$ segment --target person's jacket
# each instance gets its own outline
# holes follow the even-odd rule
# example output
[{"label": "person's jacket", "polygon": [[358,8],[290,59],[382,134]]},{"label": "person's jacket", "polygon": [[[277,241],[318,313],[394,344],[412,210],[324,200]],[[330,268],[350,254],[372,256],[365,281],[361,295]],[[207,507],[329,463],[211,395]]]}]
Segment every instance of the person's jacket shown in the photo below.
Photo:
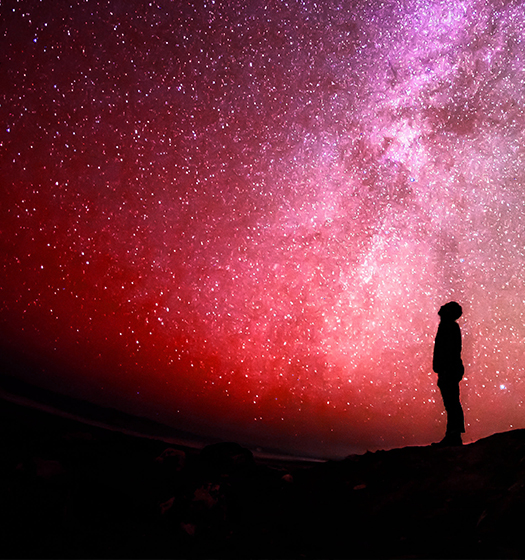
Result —
[{"label": "person's jacket", "polygon": [[433,370],[438,374],[438,378],[441,379],[460,381],[464,373],[464,368],[461,357],[462,344],[460,327],[455,321],[445,320],[442,319],[439,325],[435,340],[433,359]]}]

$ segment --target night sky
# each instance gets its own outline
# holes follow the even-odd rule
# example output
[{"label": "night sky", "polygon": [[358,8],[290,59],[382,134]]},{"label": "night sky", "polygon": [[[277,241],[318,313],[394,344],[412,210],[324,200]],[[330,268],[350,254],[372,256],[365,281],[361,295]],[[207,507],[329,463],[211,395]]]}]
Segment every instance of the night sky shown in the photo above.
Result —
[{"label": "night sky", "polygon": [[0,4],[0,267],[0,336],[4,355],[26,357],[33,365],[21,369],[18,375],[37,385],[194,432],[299,454],[331,456],[409,445],[426,445],[443,437],[446,417],[431,366],[440,305],[454,299],[462,305],[463,358],[467,372],[461,386],[468,442],[498,431],[525,427],[525,268],[525,1],[445,0],[185,1],[2,0]]}]

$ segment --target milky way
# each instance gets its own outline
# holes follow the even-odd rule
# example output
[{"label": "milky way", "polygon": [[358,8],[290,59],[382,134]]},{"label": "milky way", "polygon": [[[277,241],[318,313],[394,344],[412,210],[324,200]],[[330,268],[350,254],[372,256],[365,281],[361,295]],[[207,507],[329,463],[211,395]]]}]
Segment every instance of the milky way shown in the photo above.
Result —
[{"label": "milky way", "polygon": [[336,456],[373,449],[427,444],[442,436],[446,418],[430,365],[440,306],[453,298],[460,303],[466,374],[461,386],[469,440],[514,427],[524,427],[525,203],[525,3],[516,1],[354,1],[178,2],[22,1],[1,2],[0,259],[2,270],[0,320],[2,345],[10,355],[25,355],[32,364],[18,374],[39,385],[164,422],[182,430],[300,454]]}]

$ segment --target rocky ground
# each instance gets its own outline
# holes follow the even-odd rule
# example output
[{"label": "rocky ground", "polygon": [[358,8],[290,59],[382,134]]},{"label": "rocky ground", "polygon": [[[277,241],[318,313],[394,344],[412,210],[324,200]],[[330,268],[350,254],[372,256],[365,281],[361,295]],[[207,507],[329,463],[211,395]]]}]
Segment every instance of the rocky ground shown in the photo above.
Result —
[{"label": "rocky ground", "polygon": [[262,461],[253,458],[251,452],[234,443],[215,444],[200,451],[107,431],[0,400],[0,505],[3,521],[0,530],[1,558],[521,558],[525,557],[525,429],[499,434],[459,448],[412,447],[348,457],[344,460],[318,463]]}]

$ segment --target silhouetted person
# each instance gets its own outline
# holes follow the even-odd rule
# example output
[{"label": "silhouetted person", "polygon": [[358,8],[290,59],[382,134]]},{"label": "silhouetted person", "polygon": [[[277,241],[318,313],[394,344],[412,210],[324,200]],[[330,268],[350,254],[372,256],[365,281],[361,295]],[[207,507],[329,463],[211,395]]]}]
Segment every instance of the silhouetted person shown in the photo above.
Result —
[{"label": "silhouetted person", "polygon": [[435,340],[433,359],[433,369],[438,375],[438,384],[447,414],[447,426],[445,438],[440,442],[433,445],[444,446],[455,446],[462,445],[461,434],[465,432],[464,417],[460,401],[459,383],[463,377],[464,369],[461,357],[462,342],[460,328],[456,321],[462,314],[462,307],[457,303],[453,301],[442,306],[438,313],[441,319]]}]

